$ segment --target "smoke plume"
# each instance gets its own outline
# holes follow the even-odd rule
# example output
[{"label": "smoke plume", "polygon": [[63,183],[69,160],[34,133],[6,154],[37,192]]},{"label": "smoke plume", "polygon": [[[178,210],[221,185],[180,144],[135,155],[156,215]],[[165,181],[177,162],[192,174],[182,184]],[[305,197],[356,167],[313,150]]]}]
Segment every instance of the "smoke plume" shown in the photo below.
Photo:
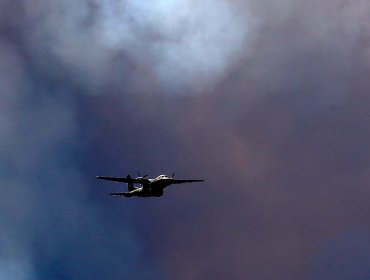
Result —
[{"label": "smoke plume", "polygon": [[[370,31],[367,23],[370,7],[366,1],[279,1],[184,1],[130,1],[94,0],[51,2],[41,0],[9,1],[0,2],[0,183],[2,194],[0,200],[0,278],[9,279],[249,279],[364,279],[370,277],[368,266],[370,241],[369,212],[370,144],[369,107]],[[95,181],[95,175],[134,176],[139,171],[154,176],[175,171],[178,178],[203,178],[205,183],[169,187],[161,199],[116,199],[105,195],[124,186]]]}]

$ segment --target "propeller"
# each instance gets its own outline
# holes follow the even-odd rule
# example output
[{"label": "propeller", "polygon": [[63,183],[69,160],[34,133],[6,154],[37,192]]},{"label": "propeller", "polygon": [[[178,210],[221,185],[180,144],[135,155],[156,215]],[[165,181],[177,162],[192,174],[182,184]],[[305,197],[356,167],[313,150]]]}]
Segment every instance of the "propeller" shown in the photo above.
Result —
[{"label": "propeller", "polygon": [[175,173],[174,171],[171,178],[173,179],[175,174]]},{"label": "propeller", "polygon": [[141,176],[140,172],[138,172],[139,177],[135,179],[143,179],[147,177],[148,175]]}]

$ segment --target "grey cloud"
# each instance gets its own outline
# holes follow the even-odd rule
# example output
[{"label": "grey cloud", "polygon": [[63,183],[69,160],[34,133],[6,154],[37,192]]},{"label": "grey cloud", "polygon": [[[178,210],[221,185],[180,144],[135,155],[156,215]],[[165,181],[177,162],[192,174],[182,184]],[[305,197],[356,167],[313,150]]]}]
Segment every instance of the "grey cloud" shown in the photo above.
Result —
[{"label": "grey cloud", "polygon": [[[0,278],[9,279],[91,278],[104,278],[117,279],[135,273],[137,278],[143,277],[151,270],[150,265],[142,272],[137,271],[140,247],[127,223],[121,227],[119,231],[111,231],[106,219],[88,198],[89,186],[90,181],[85,178],[76,161],[80,156],[81,143],[76,120],[76,96],[73,96],[76,81],[69,79],[73,74],[63,72],[65,68],[52,52],[42,52],[46,49],[35,49],[35,44],[29,44],[28,32],[43,26],[22,26],[24,22],[29,22],[27,10],[23,5],[2,4],[5,8],[14,7],[14,14],[22,15],[17,22],[2,27],[0,50],[1,64],[0,68],[1,110],[0,129],[1,133],[0,148],[1,169],[0,184],[2,193],[1,198]],[[129,209],[125,217],[129,221]],[[9,22],[14,19],[10,15]]]},{"label": "grey cloud", "polygon": [[[112,74],[114,65],[123,61],[116,61],[117,54],[123,54],[133,63],[133,67],[142,69],[135,77],[135,83],[139,84],[151,77],[156,80],[163,91],[170,92],[202,90],[206,86],[224,75],[239,53],[248,46],[249,32],[254,21],[251,15],[237,11],[238,6],[226,1],[203,1],[199,2],[179,1],[174,2],[162,1],[147,2],[143,1],[107,1],[95,2],[81,1],[76,3],[69,1],[57,4],[43,4],[39,2],[27,4],[30,24],[35,26],[29,34],[29,39],[36,52],[50,52],[62,60],[72,72],[85,78],[91,92]],[[114,75],[126,81],[128,73],[120,66]]]}]

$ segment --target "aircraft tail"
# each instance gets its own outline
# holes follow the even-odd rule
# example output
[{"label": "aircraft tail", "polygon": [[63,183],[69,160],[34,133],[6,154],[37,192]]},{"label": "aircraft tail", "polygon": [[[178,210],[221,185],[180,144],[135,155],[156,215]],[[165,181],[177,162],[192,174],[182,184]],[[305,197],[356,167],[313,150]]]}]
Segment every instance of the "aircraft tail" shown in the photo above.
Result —
[{"label": "aircraft tail", "polygon": [[[130,192],[136,189],[134,186],[134,183],[130,182],[126,184],[128,184],[128,191]],[[131,179],[130,175],[127,175],[126,179],[130,180]]]}]

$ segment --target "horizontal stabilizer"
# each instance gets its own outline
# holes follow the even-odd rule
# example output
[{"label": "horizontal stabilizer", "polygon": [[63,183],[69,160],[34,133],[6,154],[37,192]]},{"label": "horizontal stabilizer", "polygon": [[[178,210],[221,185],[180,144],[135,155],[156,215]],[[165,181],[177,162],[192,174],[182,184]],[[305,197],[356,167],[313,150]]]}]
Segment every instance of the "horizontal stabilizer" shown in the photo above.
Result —
[{"label": "horizontal stabilizer", "polygon": [[108,195],[116,196],[120,196],[130,197],[134,196],[130,193],[124,192],[120,192],[118,193],[111,193]]}]

